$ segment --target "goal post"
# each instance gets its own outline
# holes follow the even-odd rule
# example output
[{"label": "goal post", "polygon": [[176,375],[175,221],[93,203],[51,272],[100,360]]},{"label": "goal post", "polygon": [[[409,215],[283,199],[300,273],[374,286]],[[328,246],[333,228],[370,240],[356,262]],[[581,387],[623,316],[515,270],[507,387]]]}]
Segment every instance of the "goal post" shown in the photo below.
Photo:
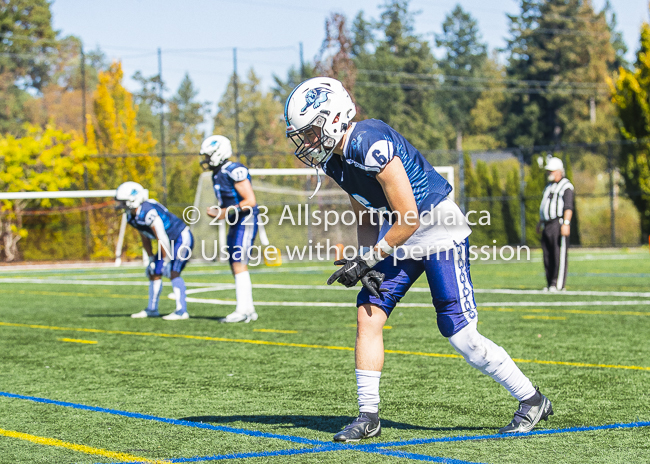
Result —
[{"label": "goal post", "polygon": [[[322,184],[317,195],[310,199],[317,185],[316,179],[317,171],[310,168],[262,169],[250,168],[257,203],[263,211],[265,224],[258,232],[262,246],[273,245],[284,253],[289,247],[318,245],[329,246],[356,244],[356,233],[350,230],[350,225],[341,222],[330,225],[324,215],[341,218],[350,210],[349,197],[335,182],[320,171]],[[225,220],[214,223],[206,213],[207,208],[216,204],[211,177],[213,172],[207,171],[199,175],[193,206],[199,214],[199,221],[190,221],[184,213],[182,219],[189,225],[196,241],[192,257],[209,261],[221,260],[217,250],[227,243],[227,226]],[[52,207],[37,211],[26,210],[21,213],[23,217],[60,215],[60,219],[52,219],[57,225],[58,234],[69,235],[66,247],[78,248],[80,233],[79,214],[108,214],[102,210],[110,207],[109,202],[69,207]],[[71,191],[0,192],[0,200],[89,199],[113,199],[117,190],[75,190]],[[126,214],[122,214],[118,228],[117,221],[113,219],[97,232],[93,231],[93,239],[104,244],[103,256],[110,257],[112,253],[111,243],[115,243],[114,254],[115,266],[120,266],[127,227]],[[50,248],[64,244],[59,241],[61,236],[49,232],[35,235],[33,240],[45,240],[44,244]],[[454,187],[454,167],[450,166],[434,167]],[[40,245],[31,259],[52,259],[46,253],[40,258]],[[47,229],[48,219],[37,219],[38,227]],[[69,234],[67,228],[71,227],[69,218],[74,218],[75,233]],[[310,255],[298,255],[299,260],[317,259]],[[319,213],[322,218],[320,224],[312,220]],[[60,260],[71,254],[59,253]],[[453,199],[454,190],[449,196]]]},{"label": "goal post", "polygon": [[[66,199],[85,199],[114,198],[116,193],[114,188],[109,190],[82,190],[60,191],[13,192],[0,192],[0,200],[7,200],[11,201],[22,200]],[[126,230],[127,220],[127,216],[125,212],[121,215],[120,226],[115,248],[115,267],[121,266],[122,260],[122,252]],[[145,190],[145,194],[148,199],[148,190]]]}]

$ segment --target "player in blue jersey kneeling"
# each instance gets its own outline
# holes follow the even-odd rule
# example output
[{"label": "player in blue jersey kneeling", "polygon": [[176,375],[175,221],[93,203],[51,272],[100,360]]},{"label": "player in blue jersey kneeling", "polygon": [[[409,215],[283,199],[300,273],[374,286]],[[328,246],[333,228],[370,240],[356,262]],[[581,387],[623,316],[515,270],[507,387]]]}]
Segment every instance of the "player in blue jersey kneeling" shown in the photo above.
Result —
[{"label": "player in blue jersey kneeling", "polygon": [[[164,206],[154,200],[148,199],[147,191],[139,184],[135,182],[126,182],[117,187],[115,199],[118,203],[117,207],[126,211],[128,224],[136,229],[141,235],[142,243],[149,260],[145,272],[150,281],[148,308],[132,315],[133,318],[159,317],[158,305],[163,286],[162,276],[170,279],[176,299],[176,311],[163,317],[164,320],[180,320],[189,319],[186,303],[186,287],[183,279],[180,275],[191,256],[194,240],[189,228],[184,222],[173,214]],[[151,240],[158,240],[158,252],[154,253]]]},{"label": "player in blue jersey kneeling", "polygon": [[[470,274],[468,237],[471,231],[460,209],[448,196],[452,187],[403,136],[382,121],[371,119],[352,123],[356,109],[351,97],[339,81],[325,77],[317,77],[304,82],[294,89],[285,105],[287,135],[296,145],[295,155],[308,166],[321,168],[348,194],[357,219],[358,256],[334,262],[342,266],[328,279],[328,285],[336,281],[350,288],[361,281],[363,286],[357,297],[357,332],[355,353],[359,416],[333,438],[340,443],[380,436],[379,405],[379,383],[384,360],[383,327],[396,305],[423,272],[427,277],[440,331],[471,366],[492,377],[519,401],[519,407],[510,423],[498,431],[502,433],[528,432],[541,420],[553,414],[550,401],[538,391],[503,349],[477,332],[478,316]],[[368,213],[386,218],[380,228],[377,220],[371,221]]]},{"label": "player in blue jersey kneeling", "polygon": [[236,303],[236,310],[219,321],[224,323],[249,322],[259,319],[253,303],[252,285],[248,268],[251,250],[258,231],[258,218],[259,212],[248,169],[241,163],[228,160],[232,155],[232,148],[229,139],[220,135],[212,135],[202,142],[200,153],[203,157],[201,164],[204,168],[211,169],[214,191],[218,205],[207,209],[207,215],[220,220],[225,219],[229,226],[227,245],[230,266],[235,279]]}]

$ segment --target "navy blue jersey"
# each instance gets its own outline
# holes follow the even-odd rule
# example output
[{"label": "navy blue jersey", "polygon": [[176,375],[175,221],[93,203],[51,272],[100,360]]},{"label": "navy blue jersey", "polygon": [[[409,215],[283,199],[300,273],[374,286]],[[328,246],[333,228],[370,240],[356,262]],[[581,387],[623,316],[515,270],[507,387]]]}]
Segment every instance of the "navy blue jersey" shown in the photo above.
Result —
[{"label": "navy blue jersey", "polygon": [[212,177],[215,195],[218,202],[218,206],[225,208],[231,206],[235,206],[241,202],[242,198],[237,191],[234,184],[247,179],[251,182],[251,177],[247,168],[243,164],[236,162],[226,162],[218,169],[214,171]]},{"label": "navy blue jersey", "polygon": [[451,186],[429,163],[420,152],[416,149],[400,134],[382,121],[371,119],[356,123],[348,137],[343,148],[343,156],[333,155],[323,167],[326,174],[334,179],[340,187],[367,208],[383,211],[391,211],[388,201],[376,176],[394,156],[399,156],[408,176],[418,209],[419,213],[430,210],[441,202],[452,190]]},{"label": "navy blue jersey", "polygon": [[131,211],[127,211],[127,220],[128,224],[140,231],[147,237],[151,239],[157,239],[152,227],[155,217],[161,217],[166,232],[170,241],[176,241],[186,226],[184,222],[176,216],[170,212],[167,208],[156,201],[151,199],[145,201],[136,211],[135,215],[131,215]]}]

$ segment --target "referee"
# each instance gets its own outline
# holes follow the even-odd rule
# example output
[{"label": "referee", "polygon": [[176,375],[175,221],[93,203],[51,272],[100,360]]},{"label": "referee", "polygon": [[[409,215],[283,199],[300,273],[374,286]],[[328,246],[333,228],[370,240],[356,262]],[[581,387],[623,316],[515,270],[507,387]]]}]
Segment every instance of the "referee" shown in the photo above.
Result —
[{"label": "referee", "polygon": [[570,232],[570,225],[574,208],[574,186],[565,176],[565,172],[562,160],[556,157],[547,158],[545,167],[549,182],[544,191],[540,207],[540,220],[537,226],[537,233],[543,228],[541,242],[544,265],[546,273],[547,285],[543,290],[553,292],[565,289],[567,273],[568,239]]}]

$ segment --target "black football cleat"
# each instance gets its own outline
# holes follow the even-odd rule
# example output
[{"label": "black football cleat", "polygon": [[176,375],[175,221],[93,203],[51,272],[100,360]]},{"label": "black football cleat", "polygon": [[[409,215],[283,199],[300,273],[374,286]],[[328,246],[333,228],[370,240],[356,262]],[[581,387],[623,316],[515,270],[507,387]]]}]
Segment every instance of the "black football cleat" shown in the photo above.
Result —
[{"label": "black football cleat", "polygon": [[361,412],[357,418],[349,425],[344,428],[344,430],[336,434],[333,439],[336,442],[357,442],[363,439],[374,437],[379,437],[381,433],[381,427],[378,413]]},{"label": "black football cleat", "polygon": [[532,399],[538,399],[535,397],[540,396],[537,404],[530,404],[530,400],[520,402],[518,410],[515,412],[513,420],[506,426],[499,430],[499,434],[520,433],[530,432],[540,420],[548,420],[549,416],[554,414],[551,403],[536,387],[536,395]]}]

